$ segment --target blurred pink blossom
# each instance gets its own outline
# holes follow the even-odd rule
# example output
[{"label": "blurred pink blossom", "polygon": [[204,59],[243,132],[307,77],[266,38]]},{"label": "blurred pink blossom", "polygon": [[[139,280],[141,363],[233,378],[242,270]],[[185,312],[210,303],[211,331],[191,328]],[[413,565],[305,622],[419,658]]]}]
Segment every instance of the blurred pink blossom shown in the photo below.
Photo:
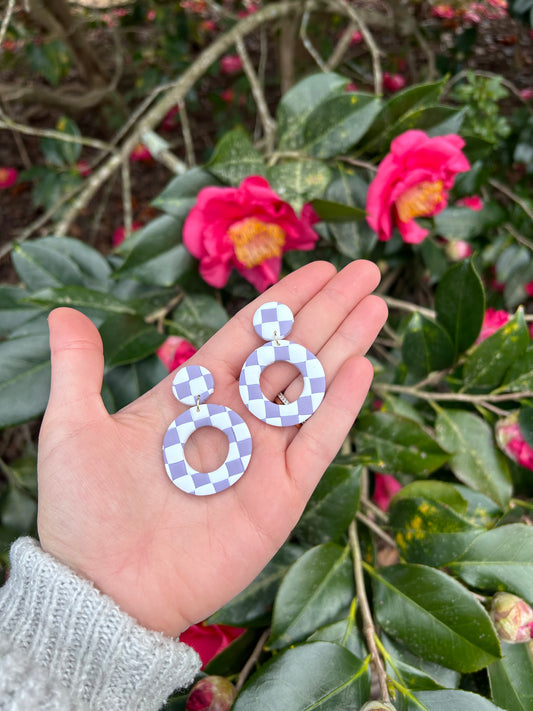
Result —
[{"label": "blurred pink blossom", "polygon": [[533,87],[528,87],[530,88],[525,88],[523,89],[519,92],[520,96],[524,101],[528,101],[532,99],[533,99]]},{"label": "blurred pink blossom", "polygon": [[[112,238],[112,243],[115,248],[124,241],[126,237],[126,230],[124,226],[120,226],[114,230]],[[134,221],[132,224],[132,233],[142,228],[144,226],[141,222]]]},{"label": "blurred pink blossom", "polygon": [[148,163],[153,161],[153,158],[147,147],[144,144],[140,143],[135,146],[130,155],[130,160],[134,162],[143,162]]},{"label": "blurred pink blossom", "polygon": [[473,252],[472,246],[466,241],[457,239],[448,241],[445,247],[446,256],[453,261],[460,261],[470,256]]},{"label": "blurred pink blossom", "polygon": [[10,167],[0,166],[0,189],[5,189],[9,188],[14,185],[17,181],[18,177],[18,171],[14,167]]},{"label": "blurred pink blossom", "polygon": [[78,161],[76,164],[76,168],[79,174],[83,177],[87,177],[91,174],[92,170],[90,164],[86,161],[81,160],[83,161]]},{"label": "blurred pink blossom", "polygon": [[470,208],[471,210],[478,211],[482,210],[484,206],[482,199],[478,196],[474,195],[472,196],[468,196],[458,200],[456,203],[457,206],[462,206]]},{"label": "blurred pink blossom", "polygon": [[171,335],[163,343],[156,352],[159,357],[169,372],[177,368],[190,358],[196,352],[196,348],[187,340],[179,336]]},{"label": "blurred pink blossom", "polygon": [[402,487],[399,481],[393,476],[388,474],[375,473],[375,485],[373,499],[377,506],[384,511],[388,509],[391,499]]},{"label": "blurred pink blossom", "polygon": [[494,333],[508,322],[510,315],[504,310],[496,310],[490,307],[486,311],[480,333],[476,340],[476,344],[479,344]]},{"label": "blurred pink blossom", "polygon": [[363,36],[361,31],[357,30],[351,35],[350,42],[352,45],[361,43],[363,40]]},{"label": "blurred pink blossom", "polygon": [[406,86],[407,80],[403,75],[398,73],[392,74],[385,72],[383,74],[383,85],[385,89],[391,92],[396,92],[402,89]]},{"label": "blurred pink blossom", "polygon": [[179,107],[176,105],[170,109],[165,115],[162,120],[160,125],[163,130],[167,131],[171,131],[179,125],[179,120],[178,115],[179,111]]},{"label": "blurred pink blossom", "polygon": [[497,444],[507,456],[521,466],[533,471],[533,450],[525,440],[520,428],[518,420],[518,411],[515,411],[505,418],[496,423],[495,431]]},{"label": "blurred pink blossom", "polygon": [[239,55],[227,55],[222,57],[220,61],[221,71],[223,74],[230,75],[237,73],[241,71],[243,66],[242,61]]}]

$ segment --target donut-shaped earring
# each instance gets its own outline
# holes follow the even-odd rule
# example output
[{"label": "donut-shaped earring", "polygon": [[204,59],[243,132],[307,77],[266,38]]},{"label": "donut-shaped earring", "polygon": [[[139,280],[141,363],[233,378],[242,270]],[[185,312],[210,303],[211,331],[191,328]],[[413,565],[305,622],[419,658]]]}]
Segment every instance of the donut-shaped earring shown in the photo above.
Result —
[{"label": "donut-shaped earring", "polygon": [[[178,488],[187,493],[203,496],[223,491],[238,481],[249,464],[252,448],[251,436],[247,425],[237,413],[225,406],[203,403],[214,392],[214,382],[211,372],[202,366],[192,365],[183,368],[176,373],[172,385],[172,390],[177,399],[184,404],[194,406],[173,421],[168,428],[163,440],[163,453],[165,469],[170,479]],[[211,472],[199,472],[190,465],[185,458],[184,447],[189,437],[195,430],[207,426],[213,427],[222,431],[228,439],[229,445],[227,457],[221,466]]]},{"label": "donut-shaped earring", "polygon": [[[301,424],[313,414],[321,403],[325,393],[325,374],[319,359],[303,346],[283,339],[288,335],[294,322],[294,318],[289,306],[276,302],[269,302],[260,306],[253,316],[253,325],[256,332],[260,337],[269,342],[258,348],[246,359],[240,375],[239,387],[242,400],[251,413],[268,424],[281,427]],[[268,400],[263,393],[260,386],[260,378],[264,369],[273,363],[283,360],[294,365],[300,372],[304,381],[304,386],[298,400],[279,405]]]}]

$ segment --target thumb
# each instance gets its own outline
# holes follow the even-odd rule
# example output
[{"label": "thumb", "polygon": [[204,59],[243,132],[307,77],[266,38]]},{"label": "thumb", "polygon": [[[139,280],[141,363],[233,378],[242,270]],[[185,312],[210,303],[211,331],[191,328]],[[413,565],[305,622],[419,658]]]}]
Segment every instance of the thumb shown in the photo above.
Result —
[{"label": "thumb", "polygon": [[71,308],[58,308],[51,312],[48,319],[50,334],[51,364],[52,371],[49,407],[66,407],[77,403],[81,411],[91,403],[102,404],[100,393],[102,385],[104,366],[103,347],[99,332],[96,327],[85,315]]}]

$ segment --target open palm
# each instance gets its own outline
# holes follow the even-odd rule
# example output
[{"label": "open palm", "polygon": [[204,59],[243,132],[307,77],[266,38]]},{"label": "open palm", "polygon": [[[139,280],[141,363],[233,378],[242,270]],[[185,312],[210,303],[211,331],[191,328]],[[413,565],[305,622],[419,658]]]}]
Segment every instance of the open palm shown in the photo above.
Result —
[{"label": "open palm", "polygon": [[[379,282],[379,271],[372,263],[358,260],[337,274],[332,264],[317,261],[289,275],[242,310],[188,361],[210,369],[216,386],[209,402],[224,405],[240,413],[250,430],[254,447],[249,467],[238,483],[219,494],[201,497],[185,494],[172,484],[165,472],[161,447],[168,424],[186,409],[171,393],[172,375],[115,415],[108,415],[100,396],[104,365],[101,342],[97,329],[85,316],[71,309],[58,309],[50,315],[53,384],[41,432],[39,451],[39,535],[43,548],[90,580],[144,626],[175,635],[216,610],[244,588],[256,576],[289,535],[324,470],[336,454],[362,405],[372,379],[372,367],[364,356],[386,319],[386,307],[380,298],[371,294]],[[268,300],[288,304],[296,319],[288,339],[305,346],[320,359],[326,374],[326,396],[317,411],[302,427],[279,428],[268,425],[249,414],[239,395],[238,378],[245,359],[262,343],[251,325],[257,307]],[[222,433],[207,427],[194,434],[187,446],[187,456],[196,469],[211,470],[224,460],[227,443]],[[301,387],[292,365],[278,364],[265,371],[261,383],[266,396],[273,399],[280,390],[293,400]]]}]

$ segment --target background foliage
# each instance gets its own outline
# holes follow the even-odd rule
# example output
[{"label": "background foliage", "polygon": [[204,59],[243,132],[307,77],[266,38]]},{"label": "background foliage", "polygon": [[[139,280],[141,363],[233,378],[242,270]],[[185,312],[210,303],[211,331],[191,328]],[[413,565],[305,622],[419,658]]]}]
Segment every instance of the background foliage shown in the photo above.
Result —
[{"label": "background foliage", "polygon": [[[30,13],[10,1],[2,26],[2,141],[17,141],[23,164],[17,184],[1,193],[3,215],[31,196],[37,218],[9,237],[2,253],[11,260],[0,293],[0,425],[3,429],[0,542],[4,564],[11,539],[36,530],[35,440],[50,385],[47,313],[59,304],[75,307],[93,319],[102,334],[106,363],[103,397],[111,413],[156,384],[168,372],[156,352],[169,336],[180,336],[198,348],[257,291],[235,271],[223,289],[213,289],[200,278],[197,264],[181,242],[183,223],[204,186],[238,186],[247,176],[260,175],[297,211],[310,202],[318,216],[319,241],[313,251],[284,254],[284,273],[314,259],[326,259],[339,268],[355,258],[377,261],[383,274],[380,292],[389,303],[391,318],[371,352],[376,377],[365,406],[341,452],[324,475],[292,536],[259,577],[208,622],[243,627],[248,630],[208,664],[203,673],[228,676],[240,689],[233,709],[356,709],[371,698],[391,698],[398,711],[450,709],[527,711],[533,707],[531,644],[512,645],[500,640],[488,612],[493,594],[504,589],[533,604],[532,462],[516,457],[494,433],[511,413],[520,424],[522,441],[533,447],[533,350],[528,324],[533,279],[532,120],[529,87],[477,66],[479,44],[494,36],[493,5],[455,5],[444,12],[424,3],[389,7],[318,0],[306,3],[133,2],[106,10],[30,2]],[[394,137],[417,128],[432,136],[461,134],[471,169],[457,177],[447,209],[422,220],[430,235],[418,245],[405,244],[398,233],[381,243],[365,221],[366,192]],[[111,186],[116,174],[126,239],[111,249],[110,235],[91,244],[83,235],[113,228]],[[517,58],[530,29],[531,6],[513,0],[508,10],[524,24],[505,19]],[[402,485],[386,513],[375,505],[374,489],[382,474],[391,475]],[[488,308],[507,313],[500,328],[479,340]],[[143,205],[133,193],[154,175],[158,189]],[[461,198],[480,196],[483,209],[473,211]],[[230,72],[221,60],[229,54],[240,61]],[[169,701],[168,709],[185,709],[184,696]]]}]

